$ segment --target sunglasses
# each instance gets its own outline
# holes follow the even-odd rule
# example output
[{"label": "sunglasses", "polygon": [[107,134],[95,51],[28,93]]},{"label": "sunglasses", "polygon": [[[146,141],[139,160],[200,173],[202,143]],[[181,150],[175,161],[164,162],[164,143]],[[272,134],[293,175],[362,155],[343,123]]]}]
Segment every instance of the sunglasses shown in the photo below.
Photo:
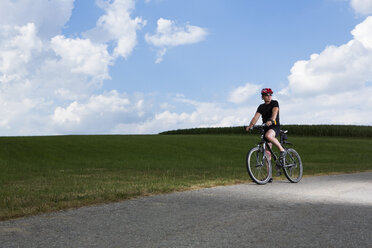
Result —
[{"label": "sunglasses", "polygon": [[263,94],[263,96],[272,96],[272,94]]}]

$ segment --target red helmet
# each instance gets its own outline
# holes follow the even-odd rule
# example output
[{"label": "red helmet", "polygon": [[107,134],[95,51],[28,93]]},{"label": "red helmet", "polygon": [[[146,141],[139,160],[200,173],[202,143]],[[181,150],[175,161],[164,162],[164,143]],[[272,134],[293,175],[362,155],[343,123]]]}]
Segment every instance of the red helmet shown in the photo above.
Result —
[{"label": "red helmet", "polygon": [[263,95],[268,94],[273,94],[273,92],[271,88],[263,88],[261,91],[262,96]]}]

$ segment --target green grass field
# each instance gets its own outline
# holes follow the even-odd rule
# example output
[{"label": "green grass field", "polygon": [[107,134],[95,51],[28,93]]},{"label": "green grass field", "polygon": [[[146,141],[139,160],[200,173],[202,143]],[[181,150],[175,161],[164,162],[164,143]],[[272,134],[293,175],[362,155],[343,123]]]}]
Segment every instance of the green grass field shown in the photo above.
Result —
[{"label": "green grass field", "polygon": [[[120,136],[62,136],[40,137],[0,137],[0,220],[92,204],[117,201],[135,197],[183,190],[246,182],[250,182],[245,166],[245,157],[247,152],[260,138],[256,135],[124,135]],[[294,148],[299,152],[303,160],[305,176],[310,175],[357,172],[372,170],[371,139],[353,138],[293,137],[289,136],[289,140],[295,144]]]}]

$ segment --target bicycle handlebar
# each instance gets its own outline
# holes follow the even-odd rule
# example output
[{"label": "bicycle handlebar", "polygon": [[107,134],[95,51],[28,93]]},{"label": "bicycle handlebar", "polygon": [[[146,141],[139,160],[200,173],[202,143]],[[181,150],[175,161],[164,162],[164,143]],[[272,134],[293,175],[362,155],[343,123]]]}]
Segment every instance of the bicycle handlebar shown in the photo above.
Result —
[{"label": "bicycle handlebar", "polygon": [[263,125],[254,125],[251,130],[257,129],[261,130],[265,128],[267,126],[266,123],[261,124]]},{"label": "bicycle handlebar", "polygon": [[[254,131],[252,130],[259,129],[261,131],[263,131],[266,126],[267,126],[265,122],[264,124],[260,125],[255,125],[248,130],[246,131],[250,132]],[[247,127],[244,127],[245,131]]]}]

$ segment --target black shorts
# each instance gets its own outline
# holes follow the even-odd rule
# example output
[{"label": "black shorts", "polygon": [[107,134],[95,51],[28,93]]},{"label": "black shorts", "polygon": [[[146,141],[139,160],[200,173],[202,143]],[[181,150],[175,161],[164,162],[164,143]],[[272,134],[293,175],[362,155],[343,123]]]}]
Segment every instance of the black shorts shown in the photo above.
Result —
[{"label": "black shorts", "polygon": [[272,125],[266,128],[265,129],[264,137],[266,141],[266,137],[265,136],[267,131],[271,129],[273,129],[275,133],[275,137],[278,137],[280,133],[280,125]]}]

